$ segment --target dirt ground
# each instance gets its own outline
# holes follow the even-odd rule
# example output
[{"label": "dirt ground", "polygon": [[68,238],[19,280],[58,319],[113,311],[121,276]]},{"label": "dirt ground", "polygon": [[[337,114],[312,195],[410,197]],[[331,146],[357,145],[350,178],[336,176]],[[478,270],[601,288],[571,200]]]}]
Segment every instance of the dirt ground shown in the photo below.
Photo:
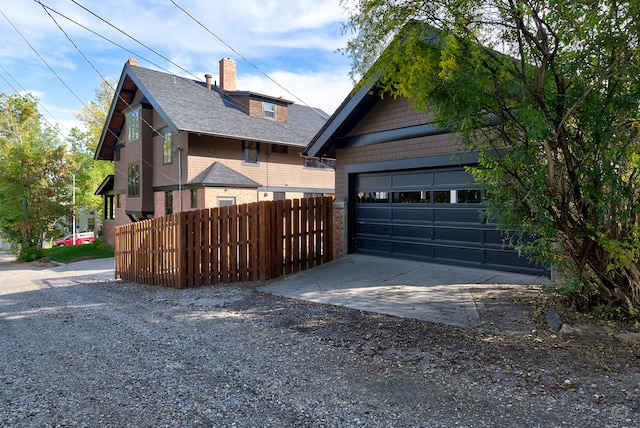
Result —
[{"label": "dirt ground", "polygon": [[[613,405],[622,401],[631,403],[640,412],[640,344],[618,339],[616,335],[631,332],[637,335],[638,327],[630,324],[599,321],[586,316],[571,315],[571,311],[552,304],[542,289],[535,287],[498,286],[491,290],[479,290],[474,296],[478,305],[484,305],[482,328],[469,329],[366,312],[345,308],[311,303],[255,292],[248,298],[229,304],[228,310],[250,311],[273,327],[292,329],[305,334],[318,337],[336,347],[349,349],[352,353],[392,360],[400,364],[432,362],[435,368],[465,373],[476,380],[510,384],[528,391],[545,395],[568,392],[584,395],[585,399]],[[573,326],[572,335],[551,330],[545,316],[551,311],[557,311],[566,324]]]}]

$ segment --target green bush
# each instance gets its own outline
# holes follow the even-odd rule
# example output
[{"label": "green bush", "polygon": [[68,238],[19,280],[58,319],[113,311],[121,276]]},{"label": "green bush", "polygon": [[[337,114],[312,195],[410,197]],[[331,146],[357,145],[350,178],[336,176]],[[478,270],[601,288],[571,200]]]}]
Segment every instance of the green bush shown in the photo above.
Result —
[{"label": "green bush", "polygon": [[43,256],[43,252],[42,248],[36,247],[27,247],[29,248],[22,247],[18,255],[17,260],[21,262],[29,262],[41,259]]}]

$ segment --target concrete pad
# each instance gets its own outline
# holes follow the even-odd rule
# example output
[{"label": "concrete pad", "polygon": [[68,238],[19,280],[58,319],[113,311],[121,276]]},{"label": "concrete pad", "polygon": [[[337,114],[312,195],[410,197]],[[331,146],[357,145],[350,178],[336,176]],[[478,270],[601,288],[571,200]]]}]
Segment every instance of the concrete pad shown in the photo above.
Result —
[{"label": "concrete pad", "polygon": [[260,291],[291,298],[397,316],[464,327],[480,327],[479,308],[473,296],[480,290],[502,285],[537,285],[547,283],[549,278],[488,270],[388,258],[351,254],[315,268],[286,277],[259,288]]},{"label": "concrete pad", "polygon": [[51,287],[54,281],[64,280],[68,283],[75,279],[108,280],[114,278],[114,258],[96,259],[81,261],[68,264],[25,264],[16,262],[15,256],[4,252],[0,252],[0,296],[10,294],[37,290]]}]

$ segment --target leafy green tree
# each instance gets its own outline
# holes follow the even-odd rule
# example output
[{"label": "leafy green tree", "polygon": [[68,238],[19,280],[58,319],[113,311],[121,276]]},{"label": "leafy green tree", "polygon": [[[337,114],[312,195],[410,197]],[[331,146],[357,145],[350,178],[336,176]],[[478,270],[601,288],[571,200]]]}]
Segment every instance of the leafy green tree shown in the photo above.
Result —
[{"label": "leafy green tree", "polygon": [[95,90],[95,100],[90,101],[75,115],[84,125],[85,131],[73,128],[68,138],[74,160],[76,177],[76,199],[77,205],[86,207],[92,211],[97,219],[101,215],[103,207],[101,197],[94,195],[95,191],[107,175],[113,173],[113,165],[106,162],[95,162],[93,158],[104,126],[114,92],[115,82],[103,81],[100,87]]},{"label": "leafy green tree", "polygon": [[39,257],[45,232],[62,216],[68,211],[69,201],[68,185],[70,177],[70,159],[64,144],[60,142],[58,130],[43,125],[41,117],[37,109],[37,100],[31,96],[7,95],[0,94],[0,232],[19,252],[19,260],[32,260]]},{"label": "leafy green tree", "polygon": [[[351,14],[346,28],[354,31],[345,51],[353,57],[353,74],[369,77],[372,72],[388,95],[408,97],[417,109],[433,111],[439,123],[455,131],[466,148],[481,152],[481,167],[474,169],[474,175],[486,187],[488,214],[504,231],[517,230],[511,237],[530,256],[563,274],[562,284],[558,289],[581,309],[598,308],[638,317],[640,306],[640,146],[639,129],[640,75],[640,2],[611,0],[446,0],[437,2],[366,0],[344,1]],[[534,238],[522,241],[524,235]]]}]

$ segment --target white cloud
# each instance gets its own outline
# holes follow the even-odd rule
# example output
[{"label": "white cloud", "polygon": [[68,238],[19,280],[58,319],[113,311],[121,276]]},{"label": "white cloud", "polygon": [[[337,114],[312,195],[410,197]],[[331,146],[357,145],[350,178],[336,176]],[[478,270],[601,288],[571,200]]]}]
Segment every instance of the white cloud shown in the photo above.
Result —
[{"label": "white cloud", "polygon": [[248,90],[272,96],[281,96],[297,103],[320,109],[331,115],[349,93],[353,87],[347,75],[349,69],[343,68],[331,72],[325,71],[306,74],[294,73],[286,71],[275,71],[269,76],[290,92],[288,92],[262,75],[238,76],[238,90]]}]

